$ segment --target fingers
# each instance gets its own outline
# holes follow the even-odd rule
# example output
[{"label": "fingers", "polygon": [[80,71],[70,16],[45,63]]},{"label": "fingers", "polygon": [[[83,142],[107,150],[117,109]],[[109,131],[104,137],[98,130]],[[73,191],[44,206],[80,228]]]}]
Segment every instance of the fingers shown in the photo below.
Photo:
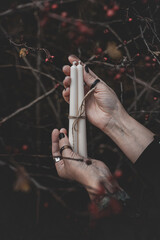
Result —
[{"label": "fingers", "polygon": [[[63,66],[63,69],[62,69],[65,75],[70,76],[70,66],[68,65]],[[69,61],[72,65],[74,61],[77,61],[77,63],[80,59],[77,57],[73,55],[70,55],[68,58]],[[83,66],[83,63],[82,64]]]},{"label": "fingers", "polygon": [[59,131],[58,129],[54,129],[52,132],[52,153],[53,157],[60,156],[59,147],[59,141],[58,137],[60,132]]},{"label": "fingers", "polygon": [[[84,65],[82,62],[82,64],[84,68],[84,80],[86,84],[85,89],[85,94],[89,90],[94,82],[98,79],[100,80],[101,83],[105,83],[100,79],[98,77],[91,69],[89,69],[88,65]],[[71,78],[70,77],[70,67],[69,65],[65,65],[63,68],[63,71],[66,76],[63,82],[63,84],[65,88],[62,93],[64,100],[69,103],[70,91]],[[79,61],[79,58],[73,55],[72,55],[68,57],[68,59],[71,64],[75,61]]]},{"label": "fingers", "polygon": [[61,128],[63,129],[60,129],[60,133],[65,133],[63,134],[67,135],[67,130],[65,128]]},{"label": "fingers", "polygon": [[71,78],[68,76],[66,76],[63,82],[63,84],[65,88],[70,87],[71,82]]},{"label": "fingers", "polygon": [[[53,158],[57,156],[60,156],[59,145],[59,135],[60,131],[58,129],[54,129],[52,133],[52,152]],[[63,165],[64,163],[62,159],[61,161],[60,161],[56,163],[55,162],[56,167],[57,169],[59,165]]]},{"label": "fingers", "polygon": [[68,65],[64,65],[62,69],[64,73],[66,76],[70,76],[70,66]]},{"label": "fingers", "polygon": [[84,68],[84,80],[88,87],[90,88],[97,78],[98,79],[101,81],[102,81],[96,74],[91,71],[91,69],[89,69],[88,65],[85,65]]},{"label": "fingers", "polygon": [[62,95],[65,101],[69,103],[70,97],[70,88],[71,78],[68,76],[66,76],[63,82],[63,84],[65,88],[62,92]]},{"label": "fingers", "polygon": [[[91,86],[97,78],[98,79],[99,79],[97,75],[90,69],[89,68],[89,67],[81,62],[84,67],[84,80],[86,84],[90,87],[91,87]],[[74,61],[78,61],[80,60],[77,56],[73,55],[70,55],[68,58],[68,59],[71,64],[73,64]],[[69,69],[66,70],[70,71]]]},{"label": "fingers", "polygon": [[70,99],[70,88],[69,87],[65,89],[64,89],[62,93],[63,97],[65,100],[65,101],[69,103]]},{"label": "fingers", "polygon": [[[90,88],[93,83],[94,83],[96,79],[100,79],[99,78],[91,69],[89,69],[88,65],[86,65],[81,62],[84,67],[84,80],[88,87]],[[68,59],[71,64],[75,61],[79,61],[80,59],[76,56],[72,55],[68,57]],[[64,71],[65,69],[65,72],[70,74],[70,68],[69,66],[65,66]],[[103,82],[102,79],[101,82]],[[68,74],[67,76],[69,76]]]},{"label": "fingers", "polygon": [[[59,139],[59,148],[60,150],[63,146],[67,145],[70,146],[69,140],[66,134],[67,134],[67,133],[66,129],[62,129],[60,130]],[[72,157],[73,153],[73,151],[69,148],[67,148],[62,151],[62,156],[65,157]]]},{"label": "fingers", "polygon": [[[77,56],[73,55],[70,55],[68,58],[69,61],[72,65],[74,61],[79,61],[80,60]],[[83,64],[83,63],[82,62],[82,64]]]}]

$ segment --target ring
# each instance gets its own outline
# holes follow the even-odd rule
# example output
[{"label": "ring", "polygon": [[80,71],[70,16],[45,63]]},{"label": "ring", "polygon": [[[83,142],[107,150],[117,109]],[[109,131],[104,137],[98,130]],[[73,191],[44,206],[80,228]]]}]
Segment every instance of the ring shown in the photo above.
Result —
[{"label": "ring", "polygon": [[53,159],[55,163],[59,162],[62,158],[60,157],[53,157]]},{"label": "ring", "polygon": [[61,156],[63,151],[64,150],[68,148],[72,150],[71,146],[67,145],[64,145],[60,150]]},{"label": "ring", "polygon": [[90,89],[94,88],[97,84],[98,83],[101,81],[98,79],[96,79],[92,84],[90,88]]}]

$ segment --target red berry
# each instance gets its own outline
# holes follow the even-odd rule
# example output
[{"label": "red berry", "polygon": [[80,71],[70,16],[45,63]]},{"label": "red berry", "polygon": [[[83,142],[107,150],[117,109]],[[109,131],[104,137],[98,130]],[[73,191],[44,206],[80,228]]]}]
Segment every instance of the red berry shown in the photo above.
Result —
[{"label": "red berry", "polygon": [[110,31],[107,29],[105,29],[104,32],[106,34]]},{"label": "red berry", "polygon": [[159,99],[156,97],[154,97],[153,100],[156,101]]},{"label": "red berry", "polygon": [[107,5],[103,5],[105,6],[103,7],[106,12],[108,10],[108,6]]},{"label": "red berry", "polygon": [[130,22],[134,19],[131,18],[129,18],[128,21]]},{"label": "red berry", "polygon": [[114,11],[118,11],[119,9],[119,5],[115,4],[113,7],[113,9]]},{"label": "red berry", "polygon": [[122,171],[120,169],[116,169],[114,175],[117,179],[118,178],[122,176]]},{"label": "red berry", "polygon": [[28,145],[24,144],[22,147],[23,152],[24,151],[28,150]]},{"label": "red berry", "polygon": [[150,60],[150,56],[146,56],[145,59],[145,61],[149,61]]},{"label": "red berry", "polygon": [[149,63],[144,64],[147,66],[145,67],[151,67],[151,64]]},{"label": "red berry", "polygon": [[53,9],[53,10],[58,8],[58,4],[52,4],[51,8]]},{"label": "red berry", "polygon": [[66,16],[67,18],[68,13],[64,11],[64,12],[61,13],[61,16],[65,18]]},{"label": "red berry", "polygon": [[157,61],[156,58],[153,58],[152,61],[155,62]]},{"label": "red berry", "polygon": [[109,9],[106,14],[107,14],[108,17],[110,17],[114,16],[115,12],[113,9]]},{"label": "red berry", "polygon": [[119,73],[117,73],[114,78],[114,80],[119,80],[121,78],[121,74]]},{"label": "red berry", "polygon": [[104,57],[104,60],[107,61],[109,59],[106,57]]},{"label": "red berry", "polygon": [[125,72],[125,68],[120,68],[120,72],[123,73]]},{"label": "red berry", "polygon": [[137,52],[136,56],[140,56],[139,52],[138,54]]},{"label": "red berry", "polygon": [[96,53],[102,53],[102,48],[99,47],[96,49]]}]

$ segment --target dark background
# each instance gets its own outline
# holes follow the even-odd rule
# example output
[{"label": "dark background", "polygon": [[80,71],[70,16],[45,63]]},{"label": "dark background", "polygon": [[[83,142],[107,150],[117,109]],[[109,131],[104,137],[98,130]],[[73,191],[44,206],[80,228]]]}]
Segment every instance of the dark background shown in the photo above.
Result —
[{"label": "dark background", "polygon": [[[67,1],[6,1],[2,0],[0,10],[0,119],[0,146],[1,150],[0,159],[0,234],[2,239],[89,239],[92,231],[91,220],[88,209],[89,200],[84,188],[77,183],[60,179],[57,175],[51,155],[51,133],[54,128],[68,127],[68,104],[64,102],[62,95],[64,75],[62,71],[63,65],[69,64],[67,58],[69,54],[75,54],[84,62],[88,62],[92,70],[106,82],[109,86],[113,88],[130,114],[148,128],[158,135],[160,129],[159,108],[160,87],[159,82],[159,53],[160,49],[159,28],[159,1],[153,0],[127,1],[83,0]],[[132,197],[132,191],[134,175],[131,165],[128,160],[112,141],[96,128],[87,123],[88,151],[89,156],[104,161],[110,168],[112,172],[121,167],[123,174],[119,182]],[[38,98],[55,86],[55,91],[48,97],[10,118],[3,119]],[[114,230],[114,224],[111,220],[113,215],[110,219],[106,218],[108,231]],[[142,35],[140,29],[145,32]],[[48,73],[48,77],[43,75]]]}]

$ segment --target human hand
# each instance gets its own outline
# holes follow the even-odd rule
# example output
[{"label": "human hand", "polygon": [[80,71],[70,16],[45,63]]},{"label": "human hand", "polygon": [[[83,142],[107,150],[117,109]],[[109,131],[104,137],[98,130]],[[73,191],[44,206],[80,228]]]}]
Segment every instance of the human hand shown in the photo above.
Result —
[{"label": "human hand", "polygon": [[[135,163],[144,150],[153,140],[154,133],[149,130],[139,123],[126,112],[115,93],[107,84],[100,79],[88,68],[84,64],[84,80],[86,84],[85,87],[85,94],[90,90],[90,88],[97,78],[100,80],[92,94],[90,94],[86,100],[86,109],[85,107],[87,117],[90,122],[100,129],[112,139],[130,160]],[[63,68],[63,72],[64,72],[66,76],[63,82],[64,86],[67,90],[63,90],[63,96],[65,100],[69,103],[70,89],[71,78],[70,77],[70,66],[66,64]],[[75,56],[69,56],[69,61],[71,64],[75,61],[80,60]]]},{"label": "human hand", "polygon": [[[98,160],[92,159],[84,159],[84,161],[78,161],[78,159],[83,159],[81,156],[75,153],[71,150],[71,149],[67,148],[66,149],[62,151],[62,155],[63,159],[56,163],[55,164],[58,174],[60,177],[77,181],[82,184],[83,184],[86,189],[88,192],[91,199],[93,199],[95,195],[99,193],[101,183],[103,183],[104,187],[110,192],[112,193],[117,189],[119,188],[117,181],[113,179],[109,169],[108,168],[103,162]],[[68,145],[70,146],[68,137],[67,136],[67,132],[64,128],[59,131],[58,129],[54,129],[52,133],[52,153],[53,157],[60,156],[60,150],[63,146]],[[90,164],[86,164],[88,160]]]},{"label": "human hand", "polygon": [[[86,84],[85,87],[85,93],[87,93],[90,89],[91,86],[97,78],[101,81],[96,85],[96,87],[93,93],[89,96],[88,97],[86,101],[86,109],[85,107],[87,117],[90,122],[94,125],[99,128],[106,133],[110,131],[119,120],[123,117],[123,118],[128,115],[121,104],[117,96],[113,90],[103,81],[94,74],[88,67],[88,66],[83,65],[84,67],[84,80]],[[63,68],[63,72],[64,72],[66,76],[63,82],[65,88],[62,93],[65,100],[69,103],[70,89],[71,78],[70,77],[70,66],[66,64]],[[75,61],[76,61],[80,60],[75,56],[69,56],[69,61],[71,64]]]}]

